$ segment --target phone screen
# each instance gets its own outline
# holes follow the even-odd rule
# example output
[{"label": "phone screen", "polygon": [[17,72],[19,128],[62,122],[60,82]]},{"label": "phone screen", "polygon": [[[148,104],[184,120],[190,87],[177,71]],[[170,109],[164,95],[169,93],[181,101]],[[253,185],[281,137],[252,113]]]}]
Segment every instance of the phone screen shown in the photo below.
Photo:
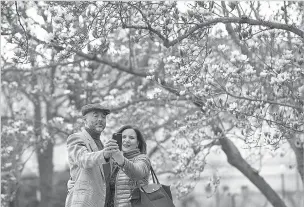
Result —
[{"label": "phone screen", "polygon": [[118,147],[119,145],[119,149],[121,152],[122,148],[122,134],[120,133],[114,133],[112,138],[117,141]]}]

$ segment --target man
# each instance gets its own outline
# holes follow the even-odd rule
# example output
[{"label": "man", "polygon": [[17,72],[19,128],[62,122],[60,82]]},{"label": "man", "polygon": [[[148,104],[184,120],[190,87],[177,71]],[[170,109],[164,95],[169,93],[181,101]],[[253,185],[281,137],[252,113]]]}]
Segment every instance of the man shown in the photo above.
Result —
[{"label": "man", "polygon": [[111,111],[99,104],[89,104],[82,107],[81,109],[85,125],[85,129],[81,132],[70,135],[67,140],[68,160],[70,168],[70,178],[68,182],[68,193],[65,205],[67,207],[103,207],[105,203],[106,187],[105,174],[103,170],[103,164],[108,163],[112,151],[119,149],[115,139],[111,139],[106,142],[104,147],[100,139],[100,135],[106,126],[106,117]]}]

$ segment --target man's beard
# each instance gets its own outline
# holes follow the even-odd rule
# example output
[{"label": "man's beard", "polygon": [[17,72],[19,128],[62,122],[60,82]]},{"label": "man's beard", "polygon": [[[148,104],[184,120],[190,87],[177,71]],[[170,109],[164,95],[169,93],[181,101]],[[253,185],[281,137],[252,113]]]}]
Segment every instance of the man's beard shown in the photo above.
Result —
[{"label": "man's beard", "polygon": [[105,125],[101,124],[99,124],[97,125],[99,126],[95,125],[92,127],[95,132],[100,133],[105,129]]}]

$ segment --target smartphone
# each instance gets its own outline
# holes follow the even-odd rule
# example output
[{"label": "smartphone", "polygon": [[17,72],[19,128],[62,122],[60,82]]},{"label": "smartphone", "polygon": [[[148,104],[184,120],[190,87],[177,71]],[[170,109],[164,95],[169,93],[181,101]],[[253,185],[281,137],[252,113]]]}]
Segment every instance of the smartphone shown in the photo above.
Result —
[{"label": "smartphone", "polygon": [[112,137],[115,141],[116,140],[119,147],[119,150],[122,151],[122,133],[114,133]]}]

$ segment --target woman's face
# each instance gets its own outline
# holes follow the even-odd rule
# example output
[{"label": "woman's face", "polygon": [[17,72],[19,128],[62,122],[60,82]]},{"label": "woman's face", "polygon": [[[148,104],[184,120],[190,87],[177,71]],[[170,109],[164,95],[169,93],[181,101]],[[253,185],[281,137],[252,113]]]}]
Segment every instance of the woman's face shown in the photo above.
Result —
[{"label": "woman's face", "polygon": [[130,151],[130,150],[138,148],[139,141],[138,143],[138,141],[136,132],[132,129],[127,129],[122,132],[122,150],[123,152]]}]

